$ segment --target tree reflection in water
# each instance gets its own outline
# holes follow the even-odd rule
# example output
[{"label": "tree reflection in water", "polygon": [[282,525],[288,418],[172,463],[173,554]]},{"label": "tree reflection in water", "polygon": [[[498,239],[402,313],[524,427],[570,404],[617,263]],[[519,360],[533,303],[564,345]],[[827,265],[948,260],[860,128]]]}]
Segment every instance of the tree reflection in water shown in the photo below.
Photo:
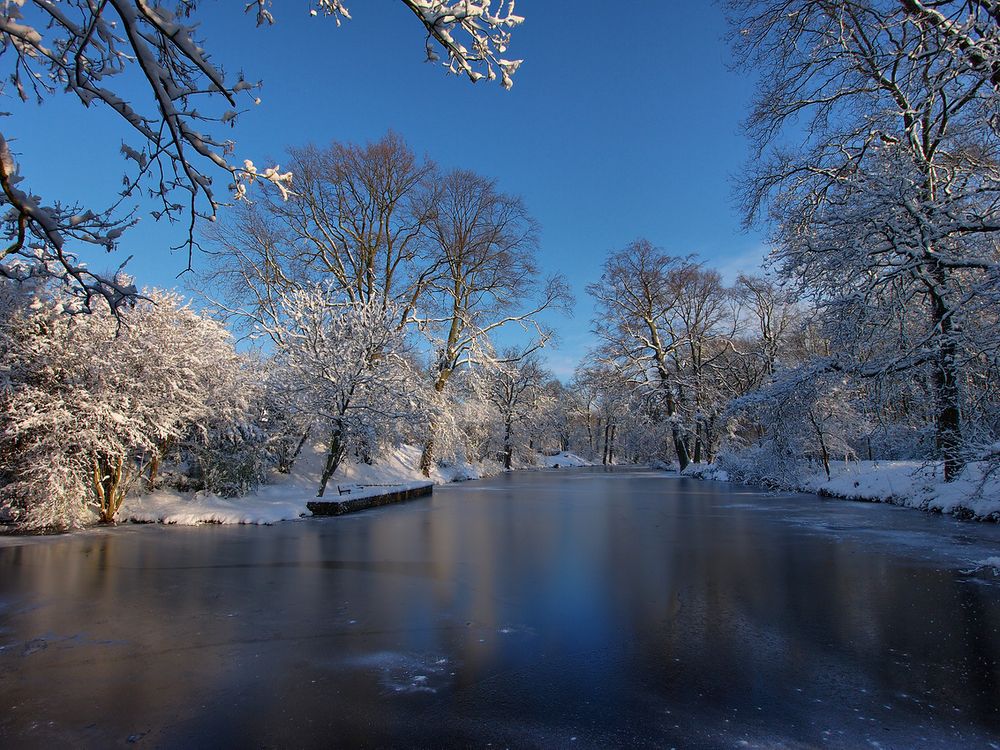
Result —
[{"label": "tree reflection in water", "polygon": [[998,530],[891,508],[754,493],[746,488],[671,478],[653,472],[561,471],[510,474],[490,481],[439,488],[433,498],[347,517],[260,527],[165,528],[127,527],[0,547],[0,736],[6,746],[58,742],[97,746],[141,739],[155,746],[230,745],[565,745],[679,745],[711,747],[729,743],[854,746],[872,740],[906,747],[981,743],[1000,732],[1000,585],[958,573],[959,563],[1000,546]]}]

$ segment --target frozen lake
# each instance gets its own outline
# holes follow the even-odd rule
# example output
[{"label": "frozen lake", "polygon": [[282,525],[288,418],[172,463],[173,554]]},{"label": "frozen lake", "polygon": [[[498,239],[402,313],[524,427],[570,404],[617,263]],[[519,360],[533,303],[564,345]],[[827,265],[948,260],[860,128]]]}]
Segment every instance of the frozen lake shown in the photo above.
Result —
[{"label": "frozen lake", "polygon": [[740,486],[679,479],[655,472],[583,470],[514,473],[496,479],[437,488],[432,498],[340,518],[313,519],[267,527],[124,527],[43,540],[15,539],[0,543],[0,734],[1,746],[273,747],[388,746],[563,747],[1000,747],[1000,577],[962,574],[976,561],[1000,553],[1000,529],[891,507],[758,492]]}]

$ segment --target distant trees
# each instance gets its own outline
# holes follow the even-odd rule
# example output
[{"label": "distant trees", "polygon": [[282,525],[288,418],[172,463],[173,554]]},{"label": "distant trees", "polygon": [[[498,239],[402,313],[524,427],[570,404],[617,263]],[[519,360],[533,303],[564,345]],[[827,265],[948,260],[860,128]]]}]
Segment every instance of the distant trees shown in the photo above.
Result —
[{"label": "distant trees", "polygon": [[[251,161],[233,159],[234,143],[213,131],[233,124],[239,115],[240,101],[254,104],[259,84],[229,75],[213,62],[197,35],[197,0],[179,0],[153,6],[141,0],[102,2],[29,0],[5,4],[0,17],[0,58],[6,62],[6,77],[21,101],[41,101],[61,91],[76,97],[84,106],[101,106],[121,117],[125,140],[121,151],[133,170],[125,178],[122,196],[107,208],[45,202],[25,187],[10,145],[10,128],[0,135],[0,206],[4,206],[7,246],[0,254],[0,276],[17,280],[39,275],[62,280],[89,305],[94,296],[105,299],[113,309],[135,295],[136,290],[116,277],[94,273],[78,260],[79,250],[89,246],[111,250],[136,219],[124,202],[145,195],[155,202],[154,217],[182,221],[188,230],[183,246],[193,250],[197,218],[214,218],[221,200],[213,183],[220,174],[229,182],[225,190],[236,199],[244,197],[250,183],[269,182],[285,197],[293,174],[275,167],[259,168]],[[445,51],[447,69],[473,80],[498,78],[507,89],[521,61],[505,59],[512,29],[524,20],[513,12],[513,4],[488,0],[401,0],[426,31],[428,57],[436,57],[435,48]],[[340,22],[351,17],[341,0],[318,0],[315,10]],[[275,23],[270,4],[262,0],[245,4],[245,12],[255,14],[258,27]]]},{"label": "distant trees", "polygon": [[717,361],[727,353],[738,324],[731,291],[724,287],[717,272],[707,270],[691,259],[671,256],[642,238],[609,255],[600,280],[587,288],[598,306],[594,325],[601,342],[597,352],[600,359],[623,374],[657,406],[662,420],[670,425],[672,449],[683,470],[691,460],[700,461],[704,454],[711,456],[720,436],[717,408],[724,402],[713,393],[717,378]]},{"label": "distant trees", "polygon": [[495,366],[487,374],[486,398],[499,415],[500,458],[504,469],[512,469],[516,445],[524,450],[531,434],[526,427],[533,421],[542,422],[549,406],[544,388],[549,376],[534,355],[519,359],[515,352]]}]

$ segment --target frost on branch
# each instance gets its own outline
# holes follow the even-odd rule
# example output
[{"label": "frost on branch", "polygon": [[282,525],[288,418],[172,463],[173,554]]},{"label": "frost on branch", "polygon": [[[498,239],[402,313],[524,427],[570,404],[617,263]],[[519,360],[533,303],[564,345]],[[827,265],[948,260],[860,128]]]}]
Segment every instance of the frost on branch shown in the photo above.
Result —
[{"label": "frost on branch", "polygon": [[110,251],[124,230],[135,222],[131,216],[116,220],[109,212],[98,214],[77,206],[42,206],[39,197],[23,191],[18,186],[23,181],[6,141],[0,133],[0,180],[3,233],[7,245],[0,250],[0,277],[21,282],[29,278],[58,278],[82,300],[84,309],[89,309],[93,297],[103,298],[111,309],[115,309],[126,300],[134,298],[136,293],[134,286],[118,277],[105,277],[91,273],[66,247],[67,241],[96,245]]}]

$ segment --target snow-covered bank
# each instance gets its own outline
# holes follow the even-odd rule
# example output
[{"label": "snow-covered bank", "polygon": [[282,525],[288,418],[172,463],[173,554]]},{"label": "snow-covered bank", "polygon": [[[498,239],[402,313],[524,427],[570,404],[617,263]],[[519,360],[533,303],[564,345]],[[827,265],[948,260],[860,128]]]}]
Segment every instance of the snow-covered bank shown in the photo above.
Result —
[{"label": "snow-covered bank", "polygon": [[[978,463],[970,464],[956,481],[945,483],[941,465],[910,461],[859,461],[846,464],[832,464],[830,479],[821,469],[806,475],[796,482],[789,482],[778,489],[806,492],[845,499],[888,503],[970,519],[1000,521],[1000,476],[984,477],[985,465]],[[739,477],[714,464],[691,465],[683,473],[688,476],[715,481],[740,481]]]},{"label": "snow-covered bank", "polygon": [[543,455],[539,457],[539,462],[541,466],[552,468],[559,468],[580,467],[593,466],[593,463],[571,452],[561,452],[551,456]]},{"label": "snow-covered bank", "polygon": [[[295,464],[291,474],[274,474],[271,481],[247,496],[236,498],[223,498],[208,492],[181,492],[171,489],[161,489],[148,494],[129,497],[119,512],[119,521],[126,522],[195,525],[207,523],[226,524],[271,524],[312,515],[306,504],[316,498],[324,459],[323,446],[314,446],[303,454]],[[420,451],[419,447],[404,445],[387,454],[371,465],[346,461],[327,485],[326,499],[357,499],[418,486],[427,480],[418,470]],[[488,462],[480,465],[458,463],[434,467],[430,479],[436,484],[475,479],[499,473],[499,466]]]}]

